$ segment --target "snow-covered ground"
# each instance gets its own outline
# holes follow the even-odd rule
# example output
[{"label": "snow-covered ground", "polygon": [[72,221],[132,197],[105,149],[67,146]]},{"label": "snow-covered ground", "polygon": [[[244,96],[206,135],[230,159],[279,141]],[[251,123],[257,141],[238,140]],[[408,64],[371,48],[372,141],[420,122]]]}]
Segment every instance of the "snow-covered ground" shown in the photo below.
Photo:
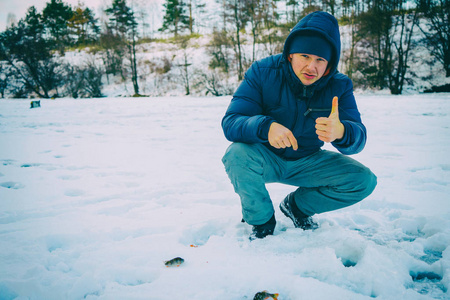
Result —
[{"label": "snow-covered ground", "polygon": [[[249,241],[250,226],[241,223],[240,203],[224,171],[221,158],[229,143],[223,136],[219,123],[231,98],[115,98],[80,100],[65,99],[41,100],[41,108],[29,109],[29,100],[0,100],[0,299],[139,299],[162,300],[184,299],[233,300],[250,299],[261,290],[280,294],[279,300],[324,299],[450,299],[450,94],[399,96],[377,95],[357,95],[358,103],[370,137],[366,149],[354,157],[371,168],[378,177],[378,185],[375,192],[359,204],[345,209],[315,216],[321,227],[312,233],[299,230],[277,209],[277,224],[275,235],[262,240]],[[276,206],[294,187],[271,183],[268,187]],[[186,260],[179,268],[165,268],[164,261],[180,256]]]}]

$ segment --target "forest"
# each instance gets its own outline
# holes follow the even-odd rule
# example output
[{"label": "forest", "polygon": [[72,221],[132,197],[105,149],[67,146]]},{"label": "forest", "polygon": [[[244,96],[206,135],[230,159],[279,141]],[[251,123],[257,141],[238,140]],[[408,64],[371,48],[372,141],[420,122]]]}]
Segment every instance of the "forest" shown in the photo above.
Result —
[{"label": "forest", "polygon": [[[424,72],[410,66],[414,60],[431,70],[431,65],[445,75],[445,83],[450,77],[450,0],[304,0],[215,0],[213,10],[211,4],[201,0],[165,0],[162,7],[156,8],[162,15],[161,27],[149,32],[149,19],[142,10],[126,0],[113,0],[103,11],[102,16],[96,16],[93,9],[81,4],[73,7],[62,0],[50,0],[40,12],[33,6],[28,8],[26,15],[17,21],[11,16],[5,30],[0,33],[0,98],[56,98],[61,97],[88,98],[104,96],[104,87],[112,82],[121,82],[132,87],[131,96],[142,96],[168,82],[186,95],[226,95],[232,93],[253,61],[281,52],[285,39],[295,24],[308,13],[319,10],[331,13],[338,19],[345,48],[341,56],[340,71],[352,79],[356,88],[375,90],[387,90],[392,94],[402,94],[406,85],[413,86],[418,82],[428,82],[432,91],[450,91],[450,84],[442,85],[442,80],[437,80],[435,72]],[[86,56],[82,63],[73,63],[67,58],[68,53],[82,53]],[[195,67],[195,48],[201,48],[202,58],[207,62]],[[148,51],[150,46],[166,52],[165,56],[153,57]],[[164,95],[169,88],[151,93],[151,95]],[[141,88],[152,77],[151,88]]]}]

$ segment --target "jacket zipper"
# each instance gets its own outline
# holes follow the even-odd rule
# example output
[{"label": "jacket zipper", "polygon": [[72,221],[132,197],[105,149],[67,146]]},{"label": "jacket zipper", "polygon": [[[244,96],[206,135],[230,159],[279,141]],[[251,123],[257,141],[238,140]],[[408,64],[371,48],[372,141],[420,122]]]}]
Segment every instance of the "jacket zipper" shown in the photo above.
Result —
[{"label": "jacket zipper", "polygon": [[321,109],[317,108],[308,108],[304,114],[305,118],[309,113],[314,112],[318,112],[331,111],[330,109],[324,108]]}]

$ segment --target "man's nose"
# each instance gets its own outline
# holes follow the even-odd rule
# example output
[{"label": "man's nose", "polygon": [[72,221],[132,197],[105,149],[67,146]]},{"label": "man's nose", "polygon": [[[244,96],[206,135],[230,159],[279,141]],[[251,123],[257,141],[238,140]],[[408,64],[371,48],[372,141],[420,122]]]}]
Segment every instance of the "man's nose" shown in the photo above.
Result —
[{"label": "man's nose", "polygon": [[308,69],[312,69],[316,68],[316,67],[317,64],[315,60],[311,60],[307,63],[307,67]]}]

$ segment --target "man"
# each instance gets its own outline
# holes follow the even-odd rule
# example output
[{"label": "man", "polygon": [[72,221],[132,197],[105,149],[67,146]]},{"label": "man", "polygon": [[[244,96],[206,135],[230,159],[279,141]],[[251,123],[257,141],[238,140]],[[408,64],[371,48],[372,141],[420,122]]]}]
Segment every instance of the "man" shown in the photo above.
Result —
[{"label": "man", "polygon": [[[345,155],[356,154],[364,148],[366,140],[366,127],[362,124],[353,93],[353,86],[350,79],[337,71],[341,48],[338,22],[332,15],[324,12],[314,12],[303,18],[293,29],[285,41],[283,53],[265,58],[252,64],[235,93],[221,124],[226,137],[232,143],[223,158],[226,171],[241,201],[243,218],[248,224],[253,225],[252,238],[262,238],[273,234],[276,223],[273,205],[265,185],[271,182],[277,182],[299,187],[289,195],[280,203],[281,212],[293,221],[295,228],[314,229],[318,226],[312,219],[312,215],[342,208],[358,202],[370,195],[376,185],[376,176],[366,167]],[[320,149],[325,142],[331,143],[340,153]]]}]

